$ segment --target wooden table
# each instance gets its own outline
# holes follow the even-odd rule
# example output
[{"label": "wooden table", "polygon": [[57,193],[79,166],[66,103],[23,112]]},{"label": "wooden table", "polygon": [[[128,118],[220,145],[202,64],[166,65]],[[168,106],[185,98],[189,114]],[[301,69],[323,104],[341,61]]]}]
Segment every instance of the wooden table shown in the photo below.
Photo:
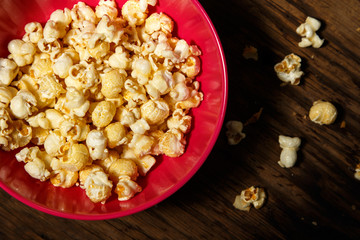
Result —
[{"label": "wooden table", "polygon": [[[360,2],[355,0],[306,0],[302,1],[284,0],[230,0],[226,1],[210,0],[200,0],[214,23],[223,45],[228,65],[229,85],[228,109],[225,121],[232,120],[246,121],[262,107],[263,111],[259,121],[245,127],[246,138],[237,146],[228,146],[224,128],[212,152],[203,166],[185,186],[169,198],[148,210],[126,217],[103,221],[79,221],[58,218],[32,209],[0,190],[0,239],[311,239],[320,237],[334,239],[360,239],[360,182],[354,178],[354,169],[360,158],[360,49],[360,15]],[[280,80],[276,77],[273,66],[291,52],[302,57],[302,69],[305,73],[299,86],[280,86]],[[317,33],[327,41],[320,49],[297,47],[300,38],[294,31],[309,16],[315,17],[324,24]],[[261,209],[253,209],[249,212],[239,211],[232,206],[235,196],[251,185],[264,187],[268,196],[266,203]],[[298,163],[293,168],[283,169],[277,163],[281,150],[278,143],[279,134],[302,137]],[[329,126],[320,126],[310,121],[307,116],[312,103],[320,99],[331,101],[338,107],[339,116],[336,122]],[[258,61],[243,59],[242,52],[247,44],[258,48],[259,57]],[[344,120],[346,127],[340,127]]]}]

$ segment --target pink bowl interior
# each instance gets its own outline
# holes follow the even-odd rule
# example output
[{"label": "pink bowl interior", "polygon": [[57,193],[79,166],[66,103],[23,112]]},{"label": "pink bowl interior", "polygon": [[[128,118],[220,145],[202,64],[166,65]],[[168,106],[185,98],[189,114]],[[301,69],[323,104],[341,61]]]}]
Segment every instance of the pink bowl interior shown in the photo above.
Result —
[{"label": "pink bowl interior", "polygon": [[[25,171],[22,163],[18,163],[14,156],[17,151],[9,152],[0,151],[0,187],[17,199],[31,207],[50,214],[67,218],[87,220],[109,219],[128,215],[148,208],[160,202],[172,194],[186,183],[195,173],[205,161],[217,139],[224,119],[227,99],[227,76],[225,60],[220,41],[209,18],[199,3],[195,0],[160,0],[156,7],[150,11],[165,12],[176,21],[175,35],[199,46],[202,51],[202,73],[196,78],[201,84],[201,89],[204,93],[204,99],[199,108],[191,110],[194,117],[192,131],[188,138],[188,144],[185,154],[178,158],[159,157],[157,163],[147,176],[139,180],[139,184],[143,187],[143,191],[129,201],[119,202],[114,194],[105,204],[94,204],[86,196],[84,190],[77,187],[66,189],[55,187],[47,182],[41,182],[30,177]],[[33,21],[45,23],[53,10],[66,8],[71,8],[78,1],[72,0],[34,0],[30,1],[16,0],[3,0],[0,9],[0,56],[4,58],[8,54],[7,43],[12,39],[21,37],[24,33],[23,28],[26,23]],[[93,7],[97,5],[98,0],[86,0],[85,2]],[[120,7],[126,1],[117,1]]]}]

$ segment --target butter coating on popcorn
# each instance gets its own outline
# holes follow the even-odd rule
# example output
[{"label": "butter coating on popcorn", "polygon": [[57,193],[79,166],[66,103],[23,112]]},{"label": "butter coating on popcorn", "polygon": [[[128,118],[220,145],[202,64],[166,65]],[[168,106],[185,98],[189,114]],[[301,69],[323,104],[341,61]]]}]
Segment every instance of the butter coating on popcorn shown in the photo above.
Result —
[{"label": "butter coating on popcorn", "polygon": [[[18,161],[24,162],[24,167],[30,176],[41,181],[48,181],[56,187],[68,188],[80,185],[91,201],[104,203],[115,191],[119,201],[127,201],[143,189],[137,182],[139,177],[145,176],[156,164],[156,155],[164,154],[170,157],[179,157],[184,153],[186,144],[185,135],[190,131],[192,118],[189,114],[190,109],[199,106],[203,98],[199,82],[194,79],[201,71],[200,48],[172,35],[175,23],[167,13],[149,13],[148,7],[157,5],[157,0],[129,0],[118,10],[115,0],[99,0],[98,5],[93,9],[82,1],[69,8],[55,10],[44,24],[37,22],[31,22],[25,25],[25,33],[22,38],[10,41],[8,45],[9,54],[8,58],[0,58],[0,146],[2,150],[8,151],[24,147],[16,156]],[[36,147],[25,147],[30,141]]]},{"label": "butter coating on popcorn", "polygon": [[266,198],[266,194],[263,188],[260,188],[252,186],[251,187],[242,191],[240,195],[237,195],[233,204],[234,207],[240,210],[245,211],[250,211],[251,205],[256,209],[261,208],[263,205]]},{"label": "butter coating on popcorn", "polygon": [[295,54],[291,53],[284,58],[284,60],[274,66],[274,69],[279,79],[285,83],[285,84],[289,83],[292,85],[297,85],[300,83],[300,79],[301,77],[304,73],[300,70],[301,64],[301,58]]},{"label": "butter coating on popcorn", "polygon": [[305,21],[305,23],[303,23],[296,29],[296,33],[302,37],[301,42],[298,43],[299,47],[307,47],[311,46],[315,48],[319,48],[323,45],[324,40],[319,37],[316,32],[316,31],[320,29],[321,25],[320,21],[312,17],[307,17]]},{"label": "butter coating on popcorn", "polygon": [[294,166],[296,162],[297,158],[297,152],[299,148],[301,143],[301,139],[297,137],[292,137],[281,135],[279,135],[279,143],[282,150],[280,157],[280,161],[278,161],[278,163],[281,167],[286,168],[290,168]]}]

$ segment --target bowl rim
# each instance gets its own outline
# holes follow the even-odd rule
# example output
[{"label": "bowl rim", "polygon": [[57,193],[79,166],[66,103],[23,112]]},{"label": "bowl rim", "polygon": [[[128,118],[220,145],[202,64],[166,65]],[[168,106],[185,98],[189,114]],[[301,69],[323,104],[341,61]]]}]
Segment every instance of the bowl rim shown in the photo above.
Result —
[{"label": "bowl rim", "polygon": [[211,152],[219,136],[224,121],[228,97],[228,75],[225,54],[220,39],[214,26],[210,18],[198,0],[191,0],[191,1],[199,11],[202,16],[205,20],[211,31],[216,42],[217,47],[220,56],[222,69],[222,77],[224,80],[222,87],[222,91],[223,93],[220,112],[220,116],[217,121],[214,133],[206,150],[194,167],[178,182],[171,187],[171,188],[161,195],[149,201],[131,209],[112,213],[94,214],[71,213],[58,211],[48,208],[43,205],[27,199],[22,196],[10,188],[0,181],[0,187],[10,195],[24,204],[39,211],[58,217],[76,220],[105,220],[123,217],[137,213],[149,208],[165,200],[177,191],[187,183],[199,169],[203,164]]}]

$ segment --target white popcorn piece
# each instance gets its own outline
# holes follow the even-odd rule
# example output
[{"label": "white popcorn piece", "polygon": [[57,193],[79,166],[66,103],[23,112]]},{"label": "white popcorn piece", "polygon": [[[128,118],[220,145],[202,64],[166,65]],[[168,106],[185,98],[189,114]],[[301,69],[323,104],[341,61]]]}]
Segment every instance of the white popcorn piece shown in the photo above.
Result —
[{"label": "white popcorn piece", "polygon": [[126,176],[120,176],[118,182],[114,191],[117,193],[119,202],[120,201],[124,201],[128,200],[133,197],[136,193],[141,192],[142,190],[141,186],[140,186],[128,176],[124,175]]},{"label": "white popcorn piece", "polygon": [[62,111],[70,116],[74,117],[75,116],[80,117],[84,117],[90,107],[90,101],[86,99],[82,91],[80,91],[73,87],[68,87],[67,89],[66,96],[63,103],[63,106],[59,106]]},{"label": "white popcorn piece", "polygon": [[69,141],[79,141],[77,142],[85,141],[87,137],[87,135],[90,131],[90,126],[86,124],[85,120],[81,119],[73,118],[65,118],[61,123],[59,127],[61,134]]},{"label": "white popcorn piece", "polygon": [[109,152],[107,148],[106,149],[107,143],[107,139],[104,135],[103,131],[97,130],[91,130],[88,134],[86,140],[86,145],[88,146],[90,154],[90,157],[94,160],[107,158]]},{"label": "white popcorn piece", "polygon": [[149,131],[150,127],[146,120],[143,118],[142,118],[138,120],[137,121],[130,125],[130,129],[136,134],[144,134],[148,129]]},{"label": "white popcorn piece", "polygon": [[184,133],[185,134],[189,132],[190,131],[192,118],[191,116],[185,114],[187,113],[181,109],[175,109],[177,110],[173,111],[172,115],[167,121],[167,127],[170,129],[177,129]]},{"label": "white popcorn piece", "polygon": [[129,144],[128,145],[133,151],[136,156],[141,157],[145,155],[150,153],[155,141],[153,137],[142,134],[134,134],[134,135]]},{"label": "white popcorn piece", "polygon": [[127,69],[129,65],[130,61],[127,53],[121,46],[117,46],[114,53],[109,57],[109,65],[113,68],[123,69]]},{"label": "white popcorn piece", "polygon": [[134,161],[137,165],[139,174],[142,176],[145,176],[155,164],[156,163],[156,159],[152,156],[150,155],[146,155],[141,158],[133,158]]},{"label": "white popcorn piece", "polygon": [[279,135],[279,143],[282,150],[280,157],[280,161],[278,161],[278,163],[281,167],[286,168],[290,168],[294,166],[296,162],[297,158],[297,152],[299,148],[301,143],[301,139],[297,137],[292,137],[281,135]]},{"label": "white popcorn piece", "polygon": [[118,15],[118,11],[117,9],[116,2],[113,0],[100,0],[98,4],[95,9],[95,13],[97,17],[98,18],[100,19],[105,15],[109,16],[112,20],[116,19]]},{"label": "white popcorn piece", "polygon": [[67,87],[74,87],[79,90],[85,90],[89,89],[99,83],[99,75],[94,63],[90,63],[90,64],[85,61],[82,61],[78,64],[76,64],[70,67],[69,72],[69,76],[65,78],[65,83]]},{"label": "white popcorn piece", "polygon": [[19,69],[17,65],[13,60],[4,58],[0,58],[0,86],[6,86],[10,85],[10,84],[17,75],[19,71]]},{"label": "white popcorn piece", "polygon": [[266,194],[263,188],[260,188],[252,186],[251,187],[242,191],[240,195],[237,195],[233,204],[234,207],[240,210],[245,211],[250,211],[251,205],[253,205],[255,209],[262,207],[266,198]]},{"label": "white popcorn piece", "polygon": [[25,33],[22,39],[23,41],[27,42],[31,42],[35,44],[36,44],[40,41],[39,40],[43,38],[43,29],[42,25],[38,22],[31,22],[27,24],[26,24],[24,28],[25,29]]},{"label": "white popcorn piece", "polygon": [[73,143],[69,142],[65,147],[66,151],[65,149],[63,156],[59,157],[58,161],[52,161],[51,167],[52,166],[54,170],[64,169],[64,170],[76,172],[81,170],[92,163],[92,161],[90,158],[89,150],[88,150],[87,146],[83,144]]},{"label": "white popcorn piece", "polygon": [[72,20],[73,20],[71,24],[72,28],[79,28],[84,21],[94,23],[96,22],[96,15],[92,8],[87,5],[83,2],[77,2],[79,3],[75,4],[71,10],[71,16]]},{"label": "white popcorn piece", "polygon": [[5,108],[9,106],[10,102],[15,95],[16,97],[16,95],[18,91],[16,88],[8,86],[5,86],[1,87],[0,85],[0,108]]},{"label": "white popcorn piece", "polygon": [[318,124],[323,125],[323,124],[328,125],[332,124],[336,120],[337,114],[337,110],[335,106],[331,103],[326,101],[324,101],[319,100],[314,102],[312,107],[310,108],[309,115],[310,120]]},{"label": "white popcorn piece", "polygon": [[112,181],[110,181],[108,177],[100,167],[93,165],[82,171],[80,171],[80,178],[81,184],[85,190],[86,194],[90,199],[93,202],[98,203],[96,202],[100,202],[103,204],[105,203],[107,199],[111,196],[111,191],[113,186]]},{"label": "white popcorn piece", "polygon": [[301,77],[304,73],[300,70],[301,66],[301,58],[294,54],[292,53],[288,55],[281,62],[276,64],[274,67],[274,69],[279,79],[285,83],[285,84],[289,83],[293,85],[297,85],[300,83],[300,79]]},{"label": "white popcorn piece", "polygon": [[51,129],[51,124],[49,120],[46,116],[46,113],[44,112],[40,112],[42,113],[38,113],[38,114],[28,118],[26,121],[28,122],[30,126],[34,128],[39,127],[43,128],[44,129]]},{"label": "white popcorn piece", "polygon": [[144,85],[148,82],[152,69],[151,63],[146,59],[142,58],[137,58],[133,63],[133,70],[131,74],[132,77],[137,79],[138,83],[142,85]]},{"label": "white popcorn piece", "polygon": [[164,32],[167,36],[169,34],[173,31],[174,25],[174,23],[170,17],[164,13],[160,12],[162,13],[154,13],[152,14],[146,19],[145,24],[145,31],[149,34],[151,34],[155,32],[160,31]]},{"label": "white popcorn piece", "polygon": [[73,66],[73,62],[72,58],[69,53],[62,53],[55,61],[55,62],[52,67],[55,74],[59,76],[61,78],[66,78],[69,74],[70,67]]},{"label": "white popcorn piece", "polygon": [[15,155],[17,161],[26,163],[24,167],[26,172],[32,177],[41,181],[46,181],[50,176],[49,166],[49,156],[46,156],[46,153],[42,151],[37,147],[32,147],[30,148],[25,148]]},{"label": "white popcorn piece", "polygon": [[65,36],[66,32],[66,26],[65,26],[60,22],[49,20],[45,25],[43,30],[43,34],[45,41],[50,42],[52,42],[56,40]]},{"label": "white popcorn piece", "polygon": [[316,19],[311,17],[307,17],[305,21],[305,23],[303,23],[296,29],[296,33],[301,36],[302,36],[301,42],[299,43],[299,47],[307,47],[311,46],[315,48],[319,48],[323,45],[324,40],[319,37],[316,33],[316,32],[321,26],[321,22]]},{"label": "white popcorn piece", "polygon": [[47,136],[45,141],[44,144],[44,148],[48,155],[49,154],[51,156],[61,156],[64,154],[66,142],[66,138],[62,136],[60,130],[53,130],[55,131],[50,131],[48,136]]},{"label": "white popcorn piece", "polygon": [[59,111],[55,109],[47,109],[46,111],[45,109],[46,118],[49,120],[50,124],[50,128],[52,129],[56,129],[60,128],[60,125],[61,123],[64,119],[64,115]]},{"label": "white popcorn piece", "polygon": [[228,141],[229,144],[232,145],[236,145],[241,142],[240,141],[246,137],[246,134],[242,132],[243,130],[243,126],[242,122],[238,121],[229,121],[226,123],[226,127],[227,129],[226,134]]},{"label": "white popcorn piece", "polygon": [[154,99],[158,99],[159,95],[163,95],[169,92],[170,92],[171,88],[175,85],[171,72],[167,70],[159,70],[154,73],[153,78],[146,86],[148,92],[150,88],[153,88],[156,92],[156,94],[151,94],[151,92],[149,92],[150,96],[154,98]]},{"label": "white popcorn piece", "polygon": [[143,4],[140,3],[140,1],[134,0],[128,0],[123,6],[121,10],[122,15],[124,19],[128,21],[130,26],[134,26],[143,24],[144,23],[147,16],[146,11],[147,6],[146,1],[142,1]]},{"label": "white popcorn piece", "polygon": [[20,67],[33,63],[34,55],[36,52],[36,48],[33,43],[29,42],[23,42],[25,41],[19,39],[15,39],[15,40],[10,41],[8,45],[8,49],[10,53],[9,58],[14,60],[16,64]]},{"label": "white popcorn piece", "polygon": [[36,111],[36,107],[37,103],[36,99],[32,93],[26,90],[20,90],[16,95],[10,102],[10,106],[11,112],[16,118],[20,119],[24,119],[32,115],[33,112]]},{"label": "white popcorn piece", "polygon": [[196,56],[191,56],[187,58],[185,63],[182,65],[180,70],[188,77],[191,78],[193,78],[199,74],[201,69],[201,65],[200,58]]},{"label": "white popcorn piece", "polygon": [[13,130],[13,122],[7,109],[2,107],[1,109],[0,107],[0,136],[8,136]]}]

